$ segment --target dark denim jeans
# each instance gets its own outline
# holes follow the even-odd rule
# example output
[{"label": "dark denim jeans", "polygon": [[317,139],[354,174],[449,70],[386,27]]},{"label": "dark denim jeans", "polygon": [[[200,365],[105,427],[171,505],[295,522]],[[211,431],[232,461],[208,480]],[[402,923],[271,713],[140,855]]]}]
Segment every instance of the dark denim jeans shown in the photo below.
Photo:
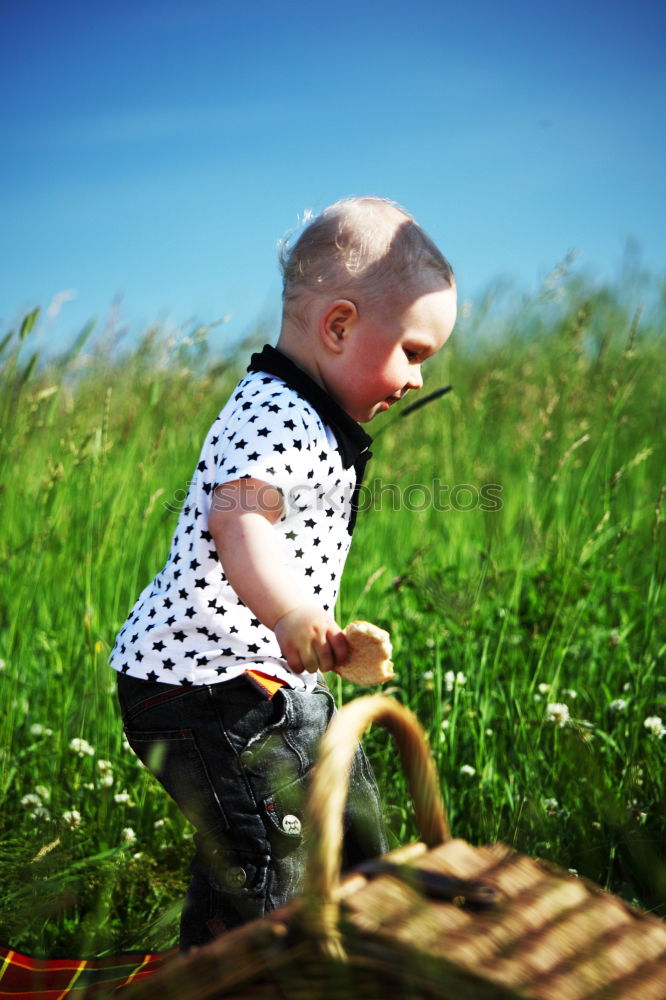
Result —
[{"label": "dark denim jeans", "polygon": [[[210,941],[217,934],[277,908],[301,890],[306,853],[303,825],[303,798],[320,739],[335,709],[333,697],[324,685],[309,693],[281,688],[270,701],[245,676],[223,683],[185,688],[118,675],[118,693],[126,736],[133,750],[169,793],[196,829],[192,876],[181,918],[181,948]],[[354,762],[345,827],[345,866],[385,853],[387,845],[378,792],[369,763],[359,745]]]}]

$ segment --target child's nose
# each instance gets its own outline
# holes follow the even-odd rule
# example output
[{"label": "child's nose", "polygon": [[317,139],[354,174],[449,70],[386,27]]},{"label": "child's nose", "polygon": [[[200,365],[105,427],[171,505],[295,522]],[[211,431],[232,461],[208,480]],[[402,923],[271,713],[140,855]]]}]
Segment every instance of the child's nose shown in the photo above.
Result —
[{"label": "child's nose", "polygon": [[423,385],[423,380],[420,367],[419,365],[411,371],[407,387],[411,389],[421,389]]}]

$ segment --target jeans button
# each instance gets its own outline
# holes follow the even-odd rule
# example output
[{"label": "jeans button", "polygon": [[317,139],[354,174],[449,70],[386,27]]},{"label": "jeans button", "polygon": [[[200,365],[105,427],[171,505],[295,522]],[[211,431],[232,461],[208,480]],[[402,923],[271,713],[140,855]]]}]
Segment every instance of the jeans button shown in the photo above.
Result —
[{"label": "jeans button", "polygon": [[225,871],[224,879],[226,884],[229,889],[239,889],[245,885],[247,878],[245,870],[241,867],[237,866],[232,866]]},{"label": "jeans button", "polygon": [[246,749],[240,753],[240,760],[243,766],[246,767],[250,766],[253,760],[253,753],[250,749]]},{"label": "jeans button", "polygon": [[282,818],[282,828],[286,833],[293,834],[299,834],[301,831],[301,821],[295,815],[287,814]]}]

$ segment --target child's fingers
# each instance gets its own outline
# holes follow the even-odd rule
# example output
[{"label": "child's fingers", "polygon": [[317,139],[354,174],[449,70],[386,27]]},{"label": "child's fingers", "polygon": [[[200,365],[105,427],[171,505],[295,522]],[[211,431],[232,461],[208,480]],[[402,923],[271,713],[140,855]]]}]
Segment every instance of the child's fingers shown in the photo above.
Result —
[{"label": "child's fingers", "polygon": [[325,669],[334,669],[335,667],[344,665],[348,659],[350,650],[348,642],[343,631],[339,630],[335,632],[331,630],[327,634],[328,643],[333,655],[333,661],[330,667]]}]

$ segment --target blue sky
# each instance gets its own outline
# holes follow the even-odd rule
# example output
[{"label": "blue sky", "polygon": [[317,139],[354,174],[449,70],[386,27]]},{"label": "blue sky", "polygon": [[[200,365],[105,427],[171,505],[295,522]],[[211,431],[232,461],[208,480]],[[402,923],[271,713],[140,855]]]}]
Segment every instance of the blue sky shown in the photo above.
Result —
[{"label": "blue sky", "polygon": [[0,254],[0,320],[4,327],[30,305],[48,306],[59,292],[72,291],[48,335],[64,342],[94,315],[102,325],[116,296],[122,296],[121,317],[133,330],[165,316],[175,323],[231,317],[219,337],[239,337],[261,319],[277,323],[280,290],[275,243],[304,213],[349,194],[375,194],[395,199],[411,211],[453,261],[462,297],[474,302],[496,278],[531,292],[570,249],[581,252],[578,266],[604,278],[617,276],[628,239],[638,242],[644,265],[662,273],[666,254],[664,187],[666,172],[666,7],[661,0],[562,2],[391,0],[334,3],[203,0],[117,0],[113,2],[0,2]]}]

